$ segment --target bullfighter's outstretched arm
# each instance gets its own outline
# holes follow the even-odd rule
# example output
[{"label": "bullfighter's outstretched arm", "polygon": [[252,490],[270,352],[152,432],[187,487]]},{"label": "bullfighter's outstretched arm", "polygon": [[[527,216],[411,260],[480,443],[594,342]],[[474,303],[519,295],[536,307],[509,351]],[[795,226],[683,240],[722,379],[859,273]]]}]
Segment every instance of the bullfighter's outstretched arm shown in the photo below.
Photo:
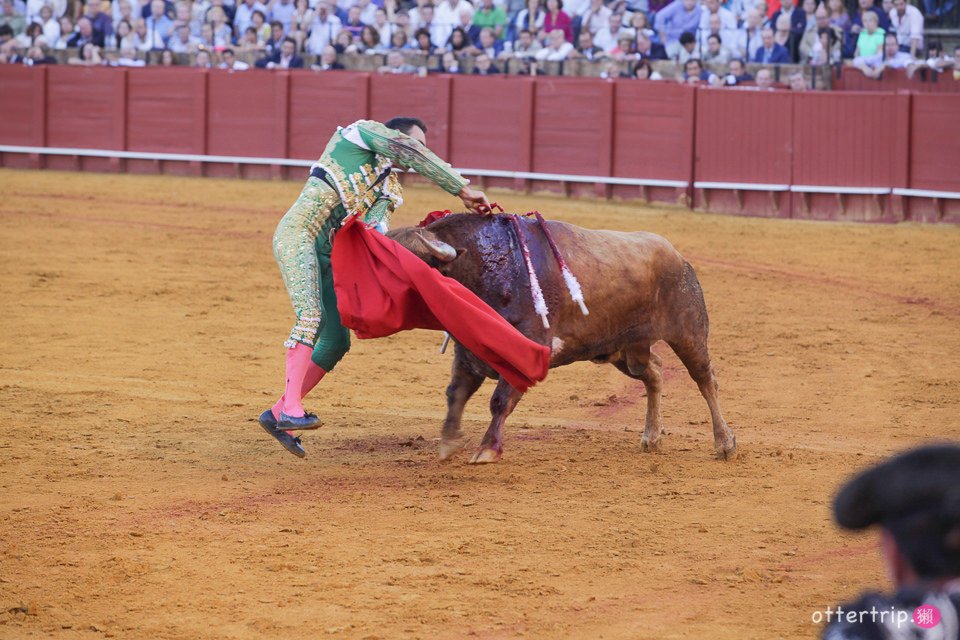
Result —
[{"label": "bullfighter's outstretched arm", "polygon": [[391,129],[380,123],[372,121],[362,121],[357,123],[358,132],[365,143],[376,153],[385,156],[400,165],[414,169],[419,174],[430,180],[452,195],[459,195],[469,182],[447,163],[415,139],[401,132]]}]

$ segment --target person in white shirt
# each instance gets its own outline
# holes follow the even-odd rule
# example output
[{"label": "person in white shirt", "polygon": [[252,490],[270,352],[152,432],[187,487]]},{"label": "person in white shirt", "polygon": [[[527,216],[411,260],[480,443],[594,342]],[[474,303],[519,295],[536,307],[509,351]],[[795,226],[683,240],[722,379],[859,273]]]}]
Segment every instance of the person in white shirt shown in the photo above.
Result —
[{"label": "person in white shirt", "polygon": [[198,51],[200,42],[199,39],[191,35],[189,24],[180,24],[176,29],[173,35],[168,42],[167,46],[173,53],[184,53],[193,54]]},{"label": "person in white shirt", "polygon": [[472,5],[466,0],[440,0],[435,7],[435,22],[448,27],[450,31],[460,23],[460,13],[465,10],[472,15],[474,10]]},{"label": "person in white shirt", "polygon": [[290,32],[291,20],[296,8],[292,0],[272,0],[270,8],[270,22],[280,22],[284,28],[284,33]]},{"label": "person in white shirt", "polygon": [[244,71],[249,69],[249,65],[246,63],[236,59],[233,49],[227,48],[222,51],[220,55],[221,61],[217,68],[237,71]]},{"label": "person in white shirt", "polygon": [[611,14],[608,20],[608,26],[594,33],[593,44],[599,47],[609,54],[618,46],[618,42],[622,35],[626,35],[632,38],[636,35],[631,30],[622,28],[622,14]]},{"label": "person in white shirt", "polygon": [[38,22],[42,25],[44,42],[52,47],[56,43],[60,36],[60,27],[58,22],[53,15],[53,8],[48,4],[46,4],[40,9]]},{"label": "person in white shirt", "polygon": [[566,41],[563,30],[559,29],[555,29],[548,35],[548,46],[537,52],[535,56],[537,60],[554,61],[560,61],[565,60],[574,49],[573,45]]},{"label": "person in white shirt", "polygon": [[900,50],[896,34],[890,32],[884,36],[883,51],[874,55],[857,57],[853,61],[853,66],[858,69],[868,78],[879,79],[885,69],[902,69],[909,68],[917,62],[910,54]]},{"label": "person in white shirt", "polygon": [[342,26],[341,20],[333,13],[332,6],[328,0],[324,0],[317,5],[317,11],[306,46],[307,52],[314,55],[321,55],[324,47],[333,43]]},{"label": "person in white shirt", "polygon": [[244,0],[237,5],[234,18],[234,23],[237,33],[243,34],[249,26],[251,26],[253,12],[257,10],[261,11],[265,15],[269,14],[267,8],[263,3],[258,0]]},{"label": "person in white shirt", "polygon": [[898,43],[901,51],[909,52],[911,58],[916,58],[918,53],[923,51],[923,37],[924,19],[922,14],[914,5],[907,4],[906,0],[893,0],[894,8],[890,10],[889,15],[892,30],[896,32]]},{"label": "person in white shirt", "polygon": [[702,34],[709,32],[709,23],[711,15],[719,15],[721,32],[717,34],[726,41],[732,37],[732,33],[736,31],[738,24],[737,17],[730,11],[721,6],[720,0],[704,0],[703,7],[700,18],[699,29],[701,36],[701,40],[705,43],[706,39]]},{"label": "person in white shirt", "polygon": [[612,13],[610,9],[604,5],[603,0],[590,0],[590,6],[582,15],[581,29],[587,29],[594,35],[609,25],[609,19]]}]

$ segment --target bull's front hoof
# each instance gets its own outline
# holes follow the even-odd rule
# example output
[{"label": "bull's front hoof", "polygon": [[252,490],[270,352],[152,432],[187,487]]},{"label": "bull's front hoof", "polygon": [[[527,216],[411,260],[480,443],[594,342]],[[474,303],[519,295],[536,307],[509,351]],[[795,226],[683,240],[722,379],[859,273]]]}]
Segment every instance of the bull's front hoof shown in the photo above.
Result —
[{"label": "bull's front hoof", "polygon": [[649,453],[653,453],[661,451],[661,440],[659,439],[652,441],[645,437],[641,439],[640,448],[641,452]]},{"label": "bull's front hoof", "polygon": [[441,439],[439,449],[439,457],[440,461],[446,461],[467,447],[471,440],[466,436],[462,436],[457,438]]},{"label": "bull's front hoof", "polygon": [[482,448],[474,454],[468,464],[486,464],[498,462],[502,456],[502,452],[491,448]]},{"label": "bull's front hoof", "polygon": [[737,449],[735,437],[731,437],[730,441],[717,446],[716,449],[716,457],[720,460],[731,461],[737,458]]}]

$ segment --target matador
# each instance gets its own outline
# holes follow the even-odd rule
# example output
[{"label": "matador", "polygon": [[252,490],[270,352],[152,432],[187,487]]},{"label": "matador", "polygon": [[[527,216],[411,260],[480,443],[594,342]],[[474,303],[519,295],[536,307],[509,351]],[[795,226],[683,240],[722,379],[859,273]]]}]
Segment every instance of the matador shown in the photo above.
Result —
[{"label": "matador", "polygon": [[426,125],[418,118],[398,117],[384,123],[362,120],[338,129],[315,164],[299,197],[279,222],[273,238],[273,250],[296,316],[296,322],[286,342],[286,380],[283,394],[273,407],[263,412],[259,419],[261,426],[279,440],[290,452],[302,457],[306,454],[299,439],[292,431],[317,428],[320,424],[319,416],[305,411],[302,400],[342,358],[350,347],[349,330],[341,323],[333,281],[331,254],[335,234],[349,216],[357,215],[366,224],[382,232],[387,230],[392,212],[402,204],[402,188],[394,171],[412,169],[449,193],[460,197],[467,209],[480,213],[489,204],[482,192],[471,189],[468,181],[426,147]]}]

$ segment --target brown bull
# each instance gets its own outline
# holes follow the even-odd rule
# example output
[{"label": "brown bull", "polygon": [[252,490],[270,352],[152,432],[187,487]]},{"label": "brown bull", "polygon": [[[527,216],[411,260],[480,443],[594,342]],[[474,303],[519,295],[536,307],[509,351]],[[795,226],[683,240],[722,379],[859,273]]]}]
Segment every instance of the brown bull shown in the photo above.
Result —
[{"label": "brown bull", "polygon": [[[551,368],[585,360],[611,364],[628,376],[643,382],[647,392],[647,410],[641,450],[657,451],[662,434],[661,397],[662,380],[661,360],[650,348],[659,340],[665,341],[679,357],[705,398],[711,414],[716,452],[721,459],[735,456],[736,440],[720,411],[716,381],[708,351],[708,318],[702,291],[693,269],[667,240],[652,233],[591,230],[552,220],[547,224],[569,266],[580,281],[589,313],[586,317],[570,297],[554,257],[540,227],[528,218],[521,225],[549,310],[549,328],[545,328],[534,310],[529,280],[516,234],[508,217],[461,214],[442,218],[423,229],[401,228],[388,234],[446,275],[464,284],[530,339],[551,347]],[[450,384],[447,389],[448,411],[442,431],[440,457],[446,459],[465,445],[461,422],[465,404],[487,378],[499,378],[495,371],[457,343]],[[500,378],[490,403],[492,421],[471,463],[496,462],[502,455],[502,426],[523,395]]]}]

